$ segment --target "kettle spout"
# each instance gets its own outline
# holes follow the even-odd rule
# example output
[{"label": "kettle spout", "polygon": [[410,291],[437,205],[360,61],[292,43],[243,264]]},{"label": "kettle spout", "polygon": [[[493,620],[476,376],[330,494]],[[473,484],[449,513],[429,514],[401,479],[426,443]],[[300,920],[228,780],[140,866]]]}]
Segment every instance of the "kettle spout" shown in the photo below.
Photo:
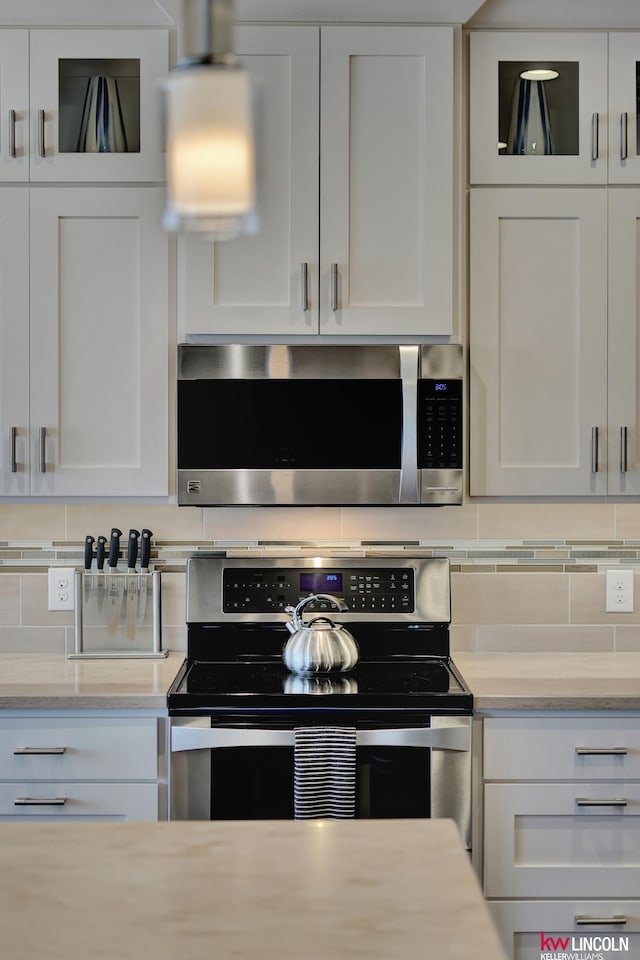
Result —
[{"label": "kettle spout", "polygon": [[285,624],[286,627],[292,635],[293,634],[297,632],[297,631],[292,621],[286,621]]}]

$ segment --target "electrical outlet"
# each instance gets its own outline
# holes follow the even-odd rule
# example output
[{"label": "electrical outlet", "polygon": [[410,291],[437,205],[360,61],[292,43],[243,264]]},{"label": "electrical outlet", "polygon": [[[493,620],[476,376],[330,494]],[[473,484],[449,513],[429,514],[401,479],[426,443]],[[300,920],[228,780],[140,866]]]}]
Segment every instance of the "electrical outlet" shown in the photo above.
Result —
[{"label": "electrical outlet", "polygon": [[625,570],[611,569],[606,571],[606,589],[605,612],[634,612],[634,570]]},{"label": "electrical outlet", "polygon": [[50,567],[48,571],[48,611],[75,610],[75,569],[72,567],[66,567],[60,568]]}]

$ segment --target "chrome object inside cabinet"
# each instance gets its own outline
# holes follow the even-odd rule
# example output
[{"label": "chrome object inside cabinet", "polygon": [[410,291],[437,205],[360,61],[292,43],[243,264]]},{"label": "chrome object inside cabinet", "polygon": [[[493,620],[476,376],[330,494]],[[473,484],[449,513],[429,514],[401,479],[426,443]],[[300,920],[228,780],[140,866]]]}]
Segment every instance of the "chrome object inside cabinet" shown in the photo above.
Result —
[{"label": "chrome object inside cabinet", "polygon": [[407,345],[296,345],[180,344],[178,350],[178,503],[182,505],[279,505],[362,504],[437,505],[461,503],[463,470],[462,439],[462,348],[459,344]]}]

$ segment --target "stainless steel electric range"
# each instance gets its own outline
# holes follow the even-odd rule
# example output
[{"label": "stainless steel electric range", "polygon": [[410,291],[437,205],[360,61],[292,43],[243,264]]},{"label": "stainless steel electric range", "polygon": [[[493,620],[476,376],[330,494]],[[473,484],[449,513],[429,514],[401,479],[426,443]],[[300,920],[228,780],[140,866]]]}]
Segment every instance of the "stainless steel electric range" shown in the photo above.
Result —
[{"label": "stainless steel electric range", "polygon": [[[447,559],[399,557],[251,557],[240,559],[200,553],[187,560],[187,657],[167,696],[171,725],[171,817],[175,819],[274,818],[293,816],[292,775],[295,730],[329,726],[355,730],[357,758],[357,817],[454,817],[468,843],[470,839],[470,743],[473,696],[451,659],[449,632],[451,617],[450,573]],[[281,654],[288,637],[286,609],[310,594],[331,594],[348,608],[338,614],[329,600],[316,600],[306,605],[305,616],[324,616],[341,622],[358,642],[359,660],[350,672],[301,676],[288,671]]]}]

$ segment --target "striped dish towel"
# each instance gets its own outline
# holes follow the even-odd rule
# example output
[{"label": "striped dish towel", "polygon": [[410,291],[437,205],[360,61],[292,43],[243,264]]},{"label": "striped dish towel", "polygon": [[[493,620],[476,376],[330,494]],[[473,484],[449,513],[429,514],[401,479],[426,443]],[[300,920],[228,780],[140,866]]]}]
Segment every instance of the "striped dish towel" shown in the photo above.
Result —
[{"label": "striped dish towel", "polygon": [[355,813],[356,751],[356,729],[350,727],[315,726],[294,728],[294,819],[326,818],[339,819],[353,818]]}]

